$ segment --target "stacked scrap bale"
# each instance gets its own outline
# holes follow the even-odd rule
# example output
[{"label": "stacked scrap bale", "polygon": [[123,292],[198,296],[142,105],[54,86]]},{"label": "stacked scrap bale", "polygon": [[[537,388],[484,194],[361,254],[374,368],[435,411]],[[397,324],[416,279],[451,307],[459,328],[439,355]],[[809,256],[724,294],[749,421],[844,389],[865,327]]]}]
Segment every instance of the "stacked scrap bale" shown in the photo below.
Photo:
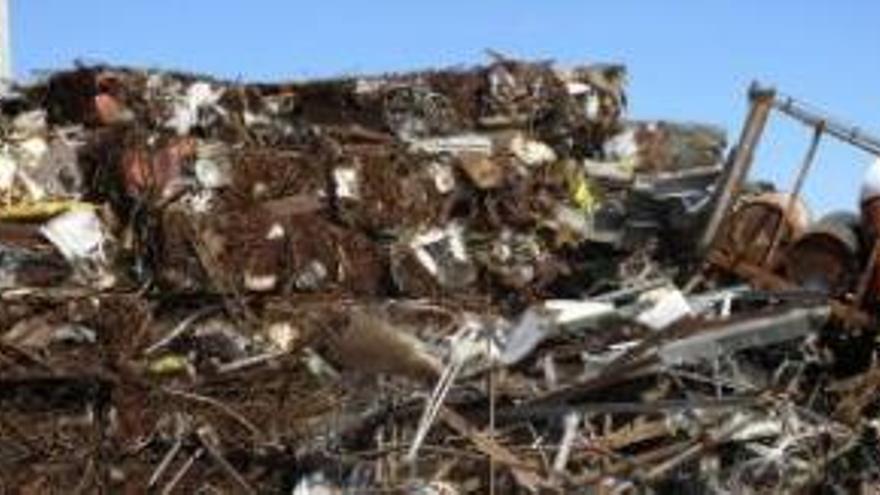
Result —
[{"label": "stacked scrap bale", "polygon": [[[573,270],[559,250],[593,239],[608,240],[593,229],[593,220],[627,215],[591,215],[603,193],[584,160],[618,171],[630,185],[637,175],[697,166],[716,174],[724,136],[674,125],[623,124],[620,119],[625,108],[622,67],[598,66],[559,71],[544,63],[534,64],[502,59],[487,67],[282,85],[238,85],[185,75],[92,66],[54,75],[44,84],[24,89],[22,99],[10,104],[7,127],[17,138],[10,143],[6,202],[57,200],[82,200],[109,207],[121,249],[138,269],[124,281],[137,285],[153,280],[172,288],[295,292],[297,277],[324,279],[299,285],[353,289],[345,263],[372,263],[320,245],[350,238],[373,260],[376,280],[353,284],[378,296],[439,294],[445,285],[454,293],[467,286],[485,295],[493,285],[546,287]],[[421,242],[443,250],[461,243],[456,259],[429,259]],[[447,263],[463,265],[462,281],[439,273]],[[284,227],[291,220],[316,231],[304,237]],[[327,260],[309,260],[307,252],[313,240]],[[17,157],[32,151],[41,157],[36,165]],[[390,265],[393,280],[380,280],[381,265]],[[505,262],[506,252],[519,253],[526,258]],[[191,265],[201,245],[200,268]]]}]

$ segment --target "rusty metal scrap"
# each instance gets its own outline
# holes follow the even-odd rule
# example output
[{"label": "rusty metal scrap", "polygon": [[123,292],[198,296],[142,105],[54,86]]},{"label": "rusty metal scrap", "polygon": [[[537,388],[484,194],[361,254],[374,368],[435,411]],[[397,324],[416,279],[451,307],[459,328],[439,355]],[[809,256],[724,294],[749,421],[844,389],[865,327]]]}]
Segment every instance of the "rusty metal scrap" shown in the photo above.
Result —
[{"label": "rusty metal scrap", "polygon": [[[848,308],[860,318],[840,319],[846,299],[874,288],[855,281],[870,259],[864,226],[824,221],[810,226],[806,208],[779,193],[751,194],[736,189],[737,165],[725,161],[726,136],[712,125],[628,120],[624,66],[602,64],[568,68],[492,54],[488,64],[475,67],[283,83],[240,83],[191,74],[87,65],[51,74],[0,102],[0,486],[11,493],[389,493],[412,494],[542,493],[758,493],[853,492],[880,477],[876,415],[878,381],[871,307]],[[712,206],[736,205],[733,216],[713,218]],[[719,259],[736,269],[719,274]]]}]

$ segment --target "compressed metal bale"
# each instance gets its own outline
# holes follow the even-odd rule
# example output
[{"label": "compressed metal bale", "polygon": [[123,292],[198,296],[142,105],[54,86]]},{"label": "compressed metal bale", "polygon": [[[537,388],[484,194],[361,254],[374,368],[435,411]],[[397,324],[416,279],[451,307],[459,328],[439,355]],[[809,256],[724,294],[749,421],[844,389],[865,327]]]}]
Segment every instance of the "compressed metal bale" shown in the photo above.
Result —
[{"label": "compressed metal bale", "polygon": [[624,92],[625,70],[620,66],[586,66],[563,70],[554,68],[548,63],[529,63],[500,57],[492,64],[470,68],[415,72],[372,77],[350,78],[293,84],[299,113],[305,120],[326,126],[355,125],[380,132],[388,132],[405,140],[464,132],[484,128],[528,128],[555,147],[577,153],[594,152],[615,128],[626,104]]},{"label": "compressed metal bale", "polygon": [[663,121],[651,121],[647,122],[626,122],[622,132],[616,135],[605,143],[604,150],[608,158],[621,161],[638,172],[651,173],[717,166],[722,162],[726,144],[726,136],[723,130],[712,125],[682,123]]},{"label": "compressed metal bale", "polygon": [[334,289],[356,294],[377,296],[387,294],[385,275],[386,258],[383,252],[373,240],[359,232],[341,227],[314,216],[303,215],[291,218],[290,229],[289,277],[288,284],[295,290],[308,292]]},{"label": "compressed metal bale", "polygon": [[227,211],[213,218],[202,219],[188,239],[201,245],[202,249],[198,254],[200,263],[213,287],[224,291],[235,287],[254,292],[347,292],[369,295],[378,295],[384,293],[383,262],[381,252],[371,240],[358,232],[332,224],[313,212],[284,211],[283,204],[274,210],[265,206]]},{"label": "compressed metal bale", "polygon": [[188,138],[169,137],[156,143],[144,143],[132,145],[123,152],[122,160],[119,164],[126,190],[130,196],[158,201],[174,196],[184,188],[186,169],[190,167],[196,156],[196,140]]},{"label": "compressed metal bale", "polygon": [[[378,234],[392,232],[411,226],[430,224],[440,221],[448,200],[454,193],[456,184],[452,164],[447,156],[408,152],[405,148],[394,146],[344,147],[344,152],[333,165],[329,172],[332,183],[332,194],[339,216],[346,224],[363,231]],[[439,176],[445,173],[453,181],[448,189],[444,178]]]},{"label": "compressed metal bale", "polygon": [[317,196],[326,194],[329,187],[327,171],[328,167],[328,150],[316,149],[312,150],[302,149],[268,149],[256,147],[248,147],[243,149],[229,150],[230,171],[229,188],[221,194],[244,204],[253,204],[296,195],[306,195]]}]

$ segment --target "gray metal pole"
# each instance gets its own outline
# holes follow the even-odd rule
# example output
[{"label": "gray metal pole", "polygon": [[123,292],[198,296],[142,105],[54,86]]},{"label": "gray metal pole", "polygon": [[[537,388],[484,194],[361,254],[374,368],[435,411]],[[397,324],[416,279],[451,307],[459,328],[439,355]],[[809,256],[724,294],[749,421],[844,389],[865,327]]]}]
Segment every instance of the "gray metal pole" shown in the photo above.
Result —
[{"label": "gray metal pole", "polygon": [[714,198],[714,206],[698,245],[699,252],[705,254],[715,241],[722,223],[725,219],[735,199],[736,195],[752,164],[754,155],[770,113],[775,96],[775,92],[770,89],[761,89],[754,83],[749,91],[750,105],[749,113],[734,153]]}]

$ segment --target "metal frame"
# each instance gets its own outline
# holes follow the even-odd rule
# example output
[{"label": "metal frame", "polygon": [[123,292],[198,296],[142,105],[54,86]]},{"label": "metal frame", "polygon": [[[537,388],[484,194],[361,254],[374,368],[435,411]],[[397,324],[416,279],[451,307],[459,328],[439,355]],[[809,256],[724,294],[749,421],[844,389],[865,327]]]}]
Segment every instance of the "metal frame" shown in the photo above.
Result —
[{"label": "metal frame", "polygon": [[[880,139],[855,126],[840,122],[827,114],[793,98],[779,94],[775,89],[753,82],[748,91],[750,108],[737,144],[730,154],[725,172],[714,199],[714,205],[699,241],[698,250],[712,264],[738,273],[745,278],[777,288],[788,284],[769,272],[767,265],[773,258],[781,240],[783,222],[776,223],[769,249],[760,264],[746,266],[740,262],[727,259],[719,253],[711,252],[721,229],[731,213],[735,198],[749,172],[771,111],[775,110],[813,129],[813,136],[800,166],[795,175],[783,218],[788,216],[798,200],[804,183],[811,170],[821,138],[827,135],[880,157]],[[869,268],[860,277],[853,307],[836,307],[835,313],[847,315],[846,319],[864,323],[866,315],[859,310],[873,271]],[[873,255],[880,254],[880,239],[873,246]]]}]

